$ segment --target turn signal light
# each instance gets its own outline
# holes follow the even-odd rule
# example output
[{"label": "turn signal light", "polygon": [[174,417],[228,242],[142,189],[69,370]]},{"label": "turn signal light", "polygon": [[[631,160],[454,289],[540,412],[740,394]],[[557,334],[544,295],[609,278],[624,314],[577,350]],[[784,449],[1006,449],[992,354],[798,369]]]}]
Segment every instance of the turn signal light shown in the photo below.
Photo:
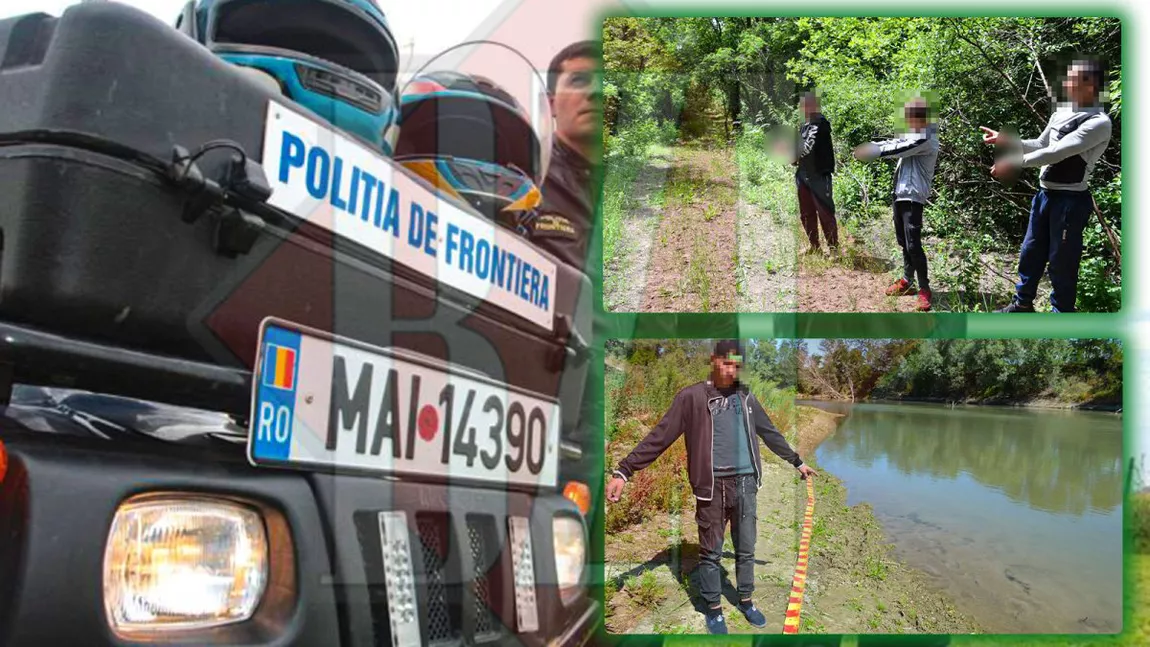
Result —
[{"label": "turn signal light", "polygon": [[588,515],[591,505],[591,498],[589,486],[583,483],[575,481],[571,481],[566,484],[563,493],[564,497],[575,503],[584,516]]}]

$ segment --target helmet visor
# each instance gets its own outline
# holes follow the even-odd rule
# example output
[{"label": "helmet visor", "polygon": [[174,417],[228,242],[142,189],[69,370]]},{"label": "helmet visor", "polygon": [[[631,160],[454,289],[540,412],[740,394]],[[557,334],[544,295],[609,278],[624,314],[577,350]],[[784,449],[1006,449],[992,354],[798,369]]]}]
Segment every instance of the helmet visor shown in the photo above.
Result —
[{"label": "helmet visor", "polygon": [[210,45],[246,45],[301,53],[333,63],[362,74],[389,91],[395,88],[398,54],[393,36],[375,19],[354,5],[330,0],[225,0],[214,5],[209,15],[207,33]]}]

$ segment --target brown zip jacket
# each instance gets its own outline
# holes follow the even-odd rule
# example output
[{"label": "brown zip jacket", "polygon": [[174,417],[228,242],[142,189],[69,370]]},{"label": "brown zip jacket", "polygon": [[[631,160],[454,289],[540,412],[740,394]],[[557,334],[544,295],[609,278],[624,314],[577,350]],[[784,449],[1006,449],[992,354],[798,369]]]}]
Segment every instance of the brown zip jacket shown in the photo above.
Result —
[{"label": "brown zip jacket", "polygon": [[[712,499],[714,490],[713,457],[713,425],[711,409],[712,402],[723,397],[709,380],[686,387],[676,395],[670,408],[659,422],[618,466],[614,474],[629,481],[633,474],[651,464],[681,435],[685,435],[688,465],[688,476],[695,497],[706,502]],[[797,469],[803,465],[801,458],[771,421],[763,407],[741,383],[737,388],[745,414],[746,432],[753,448],[755,473],[758,487],[762,487],[762,471],[759,444],[753,439],[756,433],[774,453]]]}]

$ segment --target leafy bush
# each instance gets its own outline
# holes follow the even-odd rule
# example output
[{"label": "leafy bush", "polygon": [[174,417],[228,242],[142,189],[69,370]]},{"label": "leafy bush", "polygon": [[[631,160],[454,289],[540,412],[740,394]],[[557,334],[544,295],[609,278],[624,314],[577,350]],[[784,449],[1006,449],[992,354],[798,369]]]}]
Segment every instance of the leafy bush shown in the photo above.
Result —
[{"label": "leafy bush", "polygon": [[651,120],[644,120],[622,129],[617,135],[608,138],[608,144],[606,152],[609,164],[613,158],[645,158],[651,145],[660,142],[663,137],[663,131],[657,123]]}]

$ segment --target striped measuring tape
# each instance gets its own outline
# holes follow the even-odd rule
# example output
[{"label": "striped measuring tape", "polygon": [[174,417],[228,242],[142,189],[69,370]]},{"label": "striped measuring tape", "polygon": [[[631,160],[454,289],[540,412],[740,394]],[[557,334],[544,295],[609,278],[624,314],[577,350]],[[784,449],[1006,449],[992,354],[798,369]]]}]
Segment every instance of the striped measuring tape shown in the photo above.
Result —
[{"label": "striped measuring tape", "polygon": [[783,634],[799,634],[800,614],[807,576],[808,560],[813,521],[814,499],[813,479],[809,476],[805,479],[807,494],[807,499],[799,547],[798,558],[792,582],[792,586],[783,626]]}]

